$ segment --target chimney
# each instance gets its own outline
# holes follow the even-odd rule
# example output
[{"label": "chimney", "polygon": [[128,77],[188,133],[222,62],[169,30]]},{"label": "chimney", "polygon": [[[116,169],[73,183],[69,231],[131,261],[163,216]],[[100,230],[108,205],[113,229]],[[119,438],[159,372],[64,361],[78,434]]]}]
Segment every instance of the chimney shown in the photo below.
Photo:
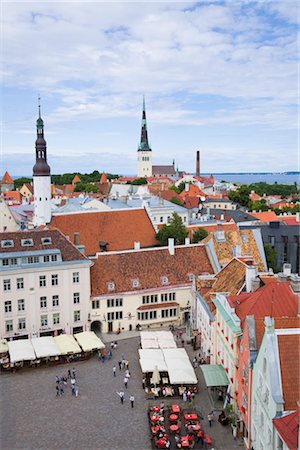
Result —
[{"label": "chimney", "polygon": [[221,214],[220,219],[222,221],[224,221],[224,214]]},{"label": "chimney", "polygon": [[139,241],[135,241],[134,244],[134,250],[140,250],[140,242]]},{"label": "chimney", "polygon": [[291,264],[288,263],[284,263],[283,266],[283,274],[287,276],[291,276]]},{"label": "chimney", "polygon": [[74,235],[74,245],[76,246],[80,245],[80,234],[79,232],[75,232]]},{"label": "chimney", "polygon": [[185,185],[185,191],[188,192],[189,190],[189,183],[186,182]]},{"label": "chimney", "polygon": [[247,264],[246,269],[246,291],[248,292],[252,292],[252,283],[254,279],[255,281],[256,275],[256,266],[248,266]]},{"label": "chimney", "polygon": [[174,238],[168,238],[168,248],[170,255],[175,255],[174,240]]},{"label": "chimney", "polygon": [[185,245],[189,245],[190,243],[190,239],[191,238],[187,237],[185,239]]},{"label": "chimney", "polygon": [[200,151],[197,151],[196,154],[196,176],[198,176],[199,178],[200,174]]}]

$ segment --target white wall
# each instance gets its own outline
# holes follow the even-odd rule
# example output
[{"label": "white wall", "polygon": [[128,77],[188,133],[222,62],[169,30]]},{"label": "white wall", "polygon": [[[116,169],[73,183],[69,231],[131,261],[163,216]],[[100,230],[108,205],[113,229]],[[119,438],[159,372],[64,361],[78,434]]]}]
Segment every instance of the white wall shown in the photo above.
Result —
[{"label": "white wall", "polygon": [[0,232],[3,232],[8,231],[6,232],[18,231],[18,226],[9,208],[5,202],[4,199],[0,198]]},{"label": "white wall", "polygon": [[50,223],[51,219],[51,195],[50,176],[33,176],[34,192],[34,218],[33,222],[35,226],[37,226],[45,224]]},{"label": "white wall", "polygon": [[137,176],[140,177],[148,177],[152,176],[152,151],[141,151],[141,150],[137,152],[138,156],[138,171]]}]

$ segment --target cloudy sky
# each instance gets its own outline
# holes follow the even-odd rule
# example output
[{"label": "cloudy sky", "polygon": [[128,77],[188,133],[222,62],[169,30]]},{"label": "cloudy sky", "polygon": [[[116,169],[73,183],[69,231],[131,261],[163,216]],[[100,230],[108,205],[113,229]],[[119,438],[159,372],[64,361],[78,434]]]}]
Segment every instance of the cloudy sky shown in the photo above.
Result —
[{"label": "cloudy sky", "polygon": [[13,175],[31,175],[34,159],[35,123],[37,116],[37,97],[41,94],[49,161],[53,173],[97,170],[126,174],[136,174],[136,152],[140,135],[142,98],[145,93],[149,136],[153,152],[153,164],[169,164],[174,157],[180,170],[195,171],[195,150],[201,150],[201,171],[206,172],[281,171],[298,169],[297,106],[297,34],[299,14],[297,0],[249,2],[245,0],[186,2],[78,2],[44,1],[32,2],[4,0],[2,6],[2,116],[0,174],[7,169]]}]

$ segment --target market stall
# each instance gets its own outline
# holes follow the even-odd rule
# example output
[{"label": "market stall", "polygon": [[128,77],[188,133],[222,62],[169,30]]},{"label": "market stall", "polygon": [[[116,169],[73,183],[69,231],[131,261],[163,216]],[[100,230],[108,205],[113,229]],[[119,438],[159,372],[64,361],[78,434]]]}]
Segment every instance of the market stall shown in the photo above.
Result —
[{"label": "market stall", "polygon": [[31,361],[36,359],[36,356],[31,341],[28,339],[20,339],[18,340],[8,341],[8,346],[10,358],[10,362],[13,364],[25,361]]},{"label": "market stall", "polygon": [[35,353],[37,358],[43,358],[58,357],[61,353],[61,352],[54,339],[52,336],[42,336],[44,337],[39,337],[31,339],[31,342]]},{"label": "market stall", "polygon": [[73,354],[81,353],[81,349],[74,337],[72,335],[62,334],[54,337],[55,342],[60,351],[62,355],[66,355]]},{"label": "market stall", "polygon": [[105,348],[105,346],[103,343],[97,336],[94,332],[90,331],[86,331],[84,332],[78,333],[74,335],[75,338],[80,346],[83,350],[85,352],[90,352],[94,350],[97,350]]},{"label": "market stall", "polygon": [[171,385],[186,385],[197,384],[197,378],[194,370],[187,354],[186,350],[183,348],[172,348],[168,349],[162,349],[163,353],[166,364],[168,369],[169,379]]}]

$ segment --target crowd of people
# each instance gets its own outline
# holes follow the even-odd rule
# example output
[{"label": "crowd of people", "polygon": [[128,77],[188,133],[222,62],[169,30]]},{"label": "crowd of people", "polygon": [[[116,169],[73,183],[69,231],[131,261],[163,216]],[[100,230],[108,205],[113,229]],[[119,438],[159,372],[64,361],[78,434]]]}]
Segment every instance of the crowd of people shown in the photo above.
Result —
[{"label": "crowd of people", "polygon": [[[78,397],[79,391],[78,383],[77,382],[76,378],[77,372],[75,368],[68,370],[67,374],[63,374],[62,376],[56,375],[56,397],[60,397],[64,395],[66,389],[70,388],[72,396]],[[68,383],[70,380],[70,386]]]}]

